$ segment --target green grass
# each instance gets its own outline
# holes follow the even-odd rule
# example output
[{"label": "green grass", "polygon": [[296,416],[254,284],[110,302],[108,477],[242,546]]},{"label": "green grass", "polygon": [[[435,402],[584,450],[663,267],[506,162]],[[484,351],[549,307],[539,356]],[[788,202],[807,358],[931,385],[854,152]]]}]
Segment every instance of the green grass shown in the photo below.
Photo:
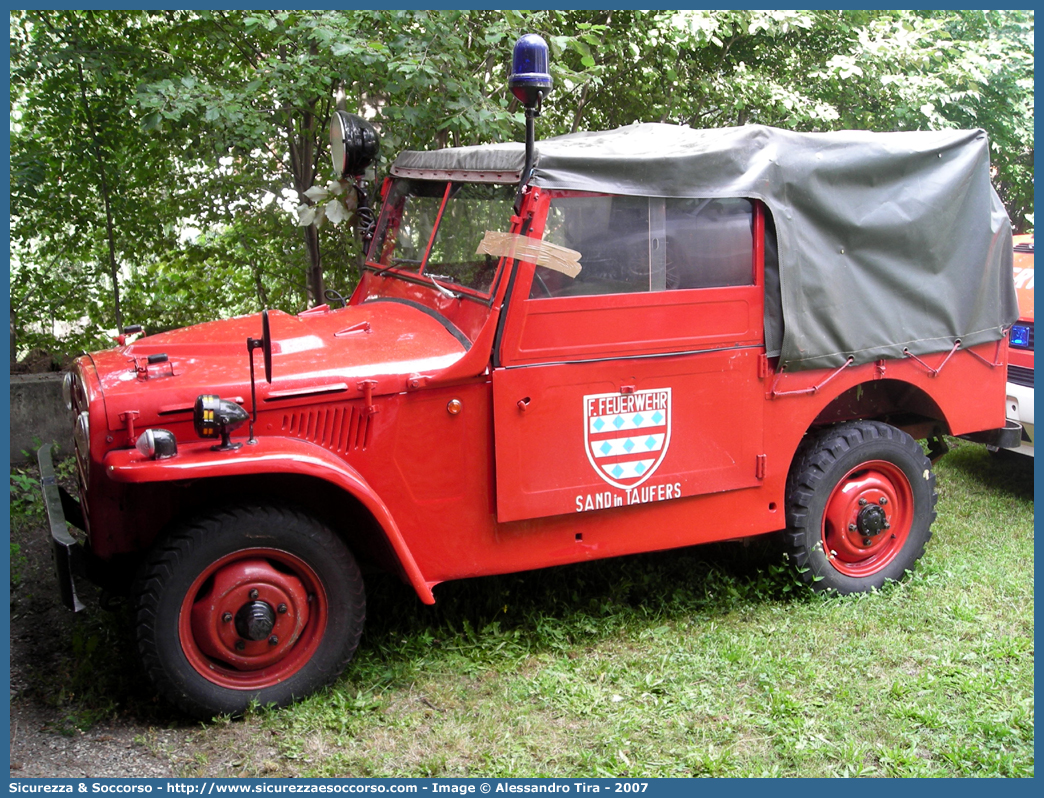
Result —
[{"label": "green grass", "polygon": [[[267,732],[280,757],[264,762],[265,772],[311,776],[589,775],[594,776],[1033,776],[1033,472],[1023,463],[994,461],[981,447],[955,442],[955,450],[938,465],[940,501],[933,542],[915,575],[878,593],[839,599],[810,595],[766,555],[733,546],[715,546],[444,585],[433,608],[420,606],[407,588],[386,580],[371,582],[368,629],[354,664],[336,686],[288,710],[258,713],[245,721]],[[254,772],[258,764],[243,761],[238,772]]]},{"label": "green grass", "polygon": [[[241,721],[218,721],[192,734],[195,753],[176,757],[179,775],[414,776],[1033,776],[1033,496],[1031,463],[990,458],[983,447],[951,440],[954,450],[937,465],[940,498],[933,539],[916,573],[876,594],[826,599],[805,590],[764,546],[717,545],[441,585],[435,607],[422,606],[410,589],[390,577],[368,577],[368,625],[356,658],[336,685],[286,710],[257,710]],[[99,685],[114,686],[134,650],[117,618],[91,624],[79,646],[99,635],[105,645],[82,651]],[[162,725],[176,718],[151,702],[151,691],[136,678],[121,693],[80,692],[79,718],[95,710],[123,713]]]}]

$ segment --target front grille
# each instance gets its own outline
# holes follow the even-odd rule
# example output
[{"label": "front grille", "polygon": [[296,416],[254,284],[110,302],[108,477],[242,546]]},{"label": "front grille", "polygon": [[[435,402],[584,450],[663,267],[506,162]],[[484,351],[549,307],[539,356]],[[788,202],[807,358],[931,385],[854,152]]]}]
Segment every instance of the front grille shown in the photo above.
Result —
[{"label": "front grille", "polygon": [[283,415],[281,427],[283,433],[295,437],[308,440],[332,451],[342,454],[350,450],[365,450],[368,445],[370,436],[371,416],[359,408],[345,404],[329,406],[314,410],[303,410],[299,412],[288,412]]},{"label": "front grille", "polygon": [[1008,364],[1007,381],[1025,387],[1034,387],[1034,370],[1031,368],[1022,367]]}]

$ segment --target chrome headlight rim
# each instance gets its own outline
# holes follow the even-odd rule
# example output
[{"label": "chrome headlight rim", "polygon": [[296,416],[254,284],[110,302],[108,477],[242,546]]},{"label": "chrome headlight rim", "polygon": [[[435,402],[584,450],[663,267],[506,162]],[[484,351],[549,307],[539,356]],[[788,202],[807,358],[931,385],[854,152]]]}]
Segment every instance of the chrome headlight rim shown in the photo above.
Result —
[{"label": "chrome headlight rim", "polygon": [[77,415],[74,430],[74,444],[78,453],[85,462],[89,458],[90,432],[89,427],[90,423],[88,410],[84,410]]},{"label": "chrome headlight rim", "polygon": [[66,409],[71,412],[73,409],[73,402],[75,383],[75,377],[74,372],[70,371],[64,374],[62,382],[62,396]]}]

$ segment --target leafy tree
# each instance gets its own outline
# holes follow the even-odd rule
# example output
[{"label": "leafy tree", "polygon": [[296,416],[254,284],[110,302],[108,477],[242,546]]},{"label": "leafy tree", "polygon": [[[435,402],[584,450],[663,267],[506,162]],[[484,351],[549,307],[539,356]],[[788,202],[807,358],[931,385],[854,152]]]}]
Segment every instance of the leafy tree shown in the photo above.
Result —
[{"label": "leafy tree", "polygon": [[[101,327],[122,325],[119,285],[121,272],[171,244],[180,209],[172,206],[161,190],[165,157],[164,142],[143,132],[131,103],[138,80],[155,74],[151,27],[138,16],[124,12],[110,13],[103,20],[91,12],[12,12],[12,136],[11,165],[12,257],[20,266],[12,282],[12,328],[26,303],[44,303],[56,317],[82,322],[81,341],[96,341]],[[106,282],[110,298],[101,310]]]},{"label": "leafy tree", "polygon": [[[145,127],[190,126],[215,143],[212,160],[227,152],[242,154],[236,165],[250,173],[258,188],[311,205],[307,192],[315,183],[326,183],[327,122],[336,104],[369,117],[383,130],[385,151],[426,144],[489,140],[507,134],[515,120],[500,89],[500,52],[521,16],[496,12],[202,12],[178,18],[170,37],[185,65],[185,74],[146,85],[137,96],[138,105],[146,112]],[[324,283],[318,229],[304,225],[303,234],[308,257],[308,298],[312,304],[322,301]]]},{"label": "leafy tree", "polygon": [[1016,227],[1032,226],[1033,78],[1033,11],[616,11],[611,12],[569,12],[566,19],[579,35],[569,39],[548,31],[560,78],[546,115],[556,131],[610,128],[637,120],[673,122],[699,128],[757,123],[810,131],[852,128],[895,130],[983,127],[990,135],[998,188]]},{"label": "leafy tree", "polygon": [[641,11],[633,10],[507,11],[69,11],[11,12],[12,327],[20,346],[93,346],[124,318],[158,329],[278,304],[290,310],[321,302],[327,283],[346,293],[357,276],[360,245],[347,226],[297,226],[293,210],[312,203],[308,189],[328,184],[327,121],[336,107],[364,115],[381,131],[384,164],[401,150],[523,139],[522,113],[505,89],[512,43],[523,31],[541,32],[551,45],[555,88],[539,123],[539,137],[653,120],[707,127],[761,123],[801,130],[984,127],[991,137],[997,186],[1017,227],[1032,226],[1033,82],[1033,11]]}]

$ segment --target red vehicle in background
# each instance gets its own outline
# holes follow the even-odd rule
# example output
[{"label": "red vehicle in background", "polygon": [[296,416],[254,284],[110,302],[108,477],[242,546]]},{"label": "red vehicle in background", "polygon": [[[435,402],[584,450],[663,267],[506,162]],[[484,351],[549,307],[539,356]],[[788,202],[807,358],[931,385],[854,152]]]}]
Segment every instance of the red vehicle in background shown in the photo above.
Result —
[{"label": "red vehicle in background", "polygon": [[[988,144],[983,131],[800,134],[759,126],[703,131],[661,123],[533,141],[533,120],[550,83],[546,49],[525,36],[516,47],[511,86],[526,108],[527,142],[401,153],[394,161],[362,277],[345,308],[317,307],[295,315],[274,311],[149,336],[80,358],[64,384],[75,435],[78,496],[61,495],[45,446],[39,456],[61,587],[68,606],[78,606],[72,574],[81,573],[135,602],[139,652],[159,692],[194,716],[242,712],[251,702],[287,704],[338,677],[359,643],[366,611],[361,564],[397,573],[428,604],[441,582],[784,531],[790,557],[812,589],[843,593],[873,590],[913,569],[931,536],[936,498],[933,468],[916,439],[927,439],[932,459],[945,453],[944,435],[959,435],[1000,447],[1019,440],[1003,411],[1010,325],[1016,320],[1009,222],[989,180]],[[348,179],[365,168],[375,140],[365,121],[338,111],[330,131],[335,174]],[[67,520],[84,531],[79,542],[68,533]]]},{"label": "red vehicle in background", "polygon": [[1014,236],[1014,259],[1013,272],[1019,308],[1019,319],[1011,328],[1006,403],[1006,415],[1010,421],[1020,424],[1022,428],[1021,442],[1010,451],[1034,457],[1034,295],[1033,234]]}]

